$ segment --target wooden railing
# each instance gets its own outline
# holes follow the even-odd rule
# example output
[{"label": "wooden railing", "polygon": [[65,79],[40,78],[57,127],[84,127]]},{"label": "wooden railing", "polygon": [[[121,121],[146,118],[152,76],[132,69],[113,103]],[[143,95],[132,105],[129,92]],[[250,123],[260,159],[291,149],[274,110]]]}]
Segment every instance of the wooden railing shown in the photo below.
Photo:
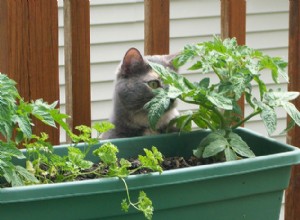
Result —
[{"label": "wooden railing", "polygon": [[[0,72],[7,74],[17,82],[20,93],[27,100],[32,100],[43,97],[45,101],[52,102],[59,99],[58,54],[58,13],[57,0],[0,0]],[[82,124],[91,125],[90,88],[90,45],[89,22],[89,0],[64,0],[65,54],[66,98],[66,111],[72,117],[69,122],[72,127]],[[145,0],[145,54],[169,54],[169,20],[170,0]],[[239,44],[245,44],[246,28],[246,0],[221,0],[221,37],[236,37]],[[289,89],[299,91],[300,85],[300,7],[299,0],[290,0],[289,49],[289,72],[290,80]],[[285,220],[300,220],[300,166],[294,166],[290,186],[286,193]],[[48,133],[52,142],[58,145],[59,141],[59,130],[50,128],[38,123],[35,128],[35,132],[44,131]],[[287,134],[287,142],[300,148],[300,128],[296,127]],[[294,102],[299,110],[300,107],[300,99]],[[245,104],[242,99],[241,105]]]}]

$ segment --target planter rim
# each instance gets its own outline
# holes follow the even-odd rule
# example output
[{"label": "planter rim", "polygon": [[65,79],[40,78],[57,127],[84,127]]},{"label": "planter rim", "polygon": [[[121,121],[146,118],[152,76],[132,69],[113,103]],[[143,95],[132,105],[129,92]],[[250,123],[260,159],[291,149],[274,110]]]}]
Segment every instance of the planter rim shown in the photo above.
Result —
[{"label": "planter rim", "polygon": [[[278,153],[269,155],[235,161],[198,166],[165,171],[162,174],[156,173],[127,176],[126,180],[130,190],[137,189],[146,189],[150,187],[164,185],[173,185],[201,180],[205,180],[248,173],[257,171],[261,171],[281,167],[288,166],[300,163],[300,150],[297,148],[287,144],[279,143],[276,141],[268,138],[268,141],[275,143],[285,149],[285,152]],[[61,183],[34,185],[0,189],[0,204],[18,202],[33,201],[59,198],[63,197],[80,196],[101,193],[124,191],[124,186],[121,180],[116,177],[112,178],[105,178],[90,180],[78,181]],[[267,138],[248,129],[243,128],[239,131],[248,133],[257,137]],[[130,140],[127,138],[113,140],[116,143],[125,140]],[[164,137],[171,137],[179,134],[165,134]],[[133,139],[142,139],[145,137],[137,137]],[[99,143],[104,143],[111,140],[106,140]],[[202,131],[193,131],[197,133]],[[156,137],[147,137],[151,139]],[[214,174],[212,175],[212,169]]]}]

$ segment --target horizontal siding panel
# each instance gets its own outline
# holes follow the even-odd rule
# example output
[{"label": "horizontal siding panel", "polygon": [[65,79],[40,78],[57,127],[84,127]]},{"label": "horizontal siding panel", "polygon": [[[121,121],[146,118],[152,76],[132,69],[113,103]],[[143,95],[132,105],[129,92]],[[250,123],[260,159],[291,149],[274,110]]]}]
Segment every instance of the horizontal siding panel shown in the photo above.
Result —
[{"label": "horizontal siding panel", "polygon": [[210,17],[220,15],[220,1],[214,0],[213,1],[209,0],[171,0],[170,9],[170,18],[173,19],[182,19],[202,17]]},{"label": "horizontal siding panel", "polygon": [[91,0],[90,2],[91,6],[98,5],[114,5],[119,4],[117,5],[123,4],[134,3],[139,2],[143,2],[143,0]]},{"label": "horizontal siding panel", "polygon": [[138,21],[142,21],[144,17],[144,6],[143,2],[133,2],[135,3],[125,4],[101,5],[98,5],[92,6],[90,12],[91,16],[90,23],[91,25],[98,24],[104,24],[125,23]]},{"label": "horizontal siding panel", "polygon": [[[91,82],[100,82],[111,81],[115,80],[116,76],[116,70],[120,62],[121,61],[116,61],[116,62],[96,63],[91,64]],[[60,79],[60,85],[64,85],[65,84],[64,71],[65,70],[64,66],[60,66],[59,68],[60,76],[59,81]]]},{"label": "horizontal siding panel", "polygon": [[289,1],[283,0],[247,0],[247,13],[249,14],[266,13],[270,13],[279,12],[288,11],[288,7]]},{"label": "horizontal siding panel", "polygon": [[269,31],[278,30],[287,30],[288,28],[288,11],[284,12],[275,13],[267,14],[248,14],[246,18],[246,26],[247,32]]},{"label": "horizontal siding panel", "polygon": [[92,102],[92,107],[91,116],[93,121],[99,121],[106,120],[110,117],[112,110],[113,105],[111,100],[107,100],[105,101],[100,101],[102,102],[96,101],[98,102]]},{"label": "horizontal siding panel", "polygon": [[247,33],[246,38],[246,42],[249,47],[252,47],[256,49],[261,49],[280,48],[287,48],[288,46],[288,30],[277,30],[279,31],[260,32],[252,33],[254,32]]}]

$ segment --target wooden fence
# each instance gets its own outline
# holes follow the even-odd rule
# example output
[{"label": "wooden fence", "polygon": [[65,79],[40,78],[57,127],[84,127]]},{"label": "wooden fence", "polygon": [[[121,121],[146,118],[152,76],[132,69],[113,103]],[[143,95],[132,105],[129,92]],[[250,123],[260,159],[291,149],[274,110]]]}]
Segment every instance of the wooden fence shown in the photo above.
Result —
[{"label": "wooden fence", "polygon": [[[0,72],[7,74],[17,82],[20,93],[27,100],[33,100],[43,97],[45,101],[52,102],[59,99],[58,50],[58,11],[57,0],[0,0]],[[82,124],[91,125],[90,88],[90,61],[89,0],[64,0],[65,53],[66,97],[66,111],[72,118],[69,122],[72,127]],[[169,50],[169,0],[145,0],[145,54],[167,54]],[[245,44],[246,24],[246,0],[221,0],[220,8],[221,12],[221,37],[236,37],[239,44]],[[300,90],[300,7],[299,0],[290,0],[289,47],[289,73],[290,79],[289,90]],[[286,193],[285,220],[300,220],[300,166],[294,166],[290,186]],[[35,127],[35,132],[44,131],[48,133],[51,141],[55,144],[59,144],[59,130],[47,127],[38,123]],[[287,142],[300,148],[300,128],[296,127],[287,134]],[[300,107],[300,99],[294,102],[299,110]]]}]

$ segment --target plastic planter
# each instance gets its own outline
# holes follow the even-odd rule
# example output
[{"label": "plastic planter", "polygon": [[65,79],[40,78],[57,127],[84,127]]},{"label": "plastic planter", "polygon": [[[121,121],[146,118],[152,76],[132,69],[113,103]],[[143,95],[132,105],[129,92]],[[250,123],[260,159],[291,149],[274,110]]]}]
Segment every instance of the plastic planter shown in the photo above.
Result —
[{"label": "plastic planter", "polygon": [[[256,154],[256,158],[230,162],[166,171],[160,175],[156,173],[144,175],[135,175],[127,178],[127,182],[133,198],[137,195],[140,190],[144,190],[152,200],[155,208],[153,219],[204,219],[222,220],[249,219],[278,219],[284,189],[288,186],[292,164],[300,163],[300,150],[291,146],[261,136],[245,129],[239,129],[238,131]],[[29,219],[35,220],[102,219],[143,219],[143,215],[133,209],[128,213],[122,212],[120,206],[121,200],[126,197],[123,184],[118,178],[109,178],[56,184],[40,185],[10,188],[4,188],[0,190],[0,219],[9,220]],[[141,153],[143,148],[149,148],[155,145],[166,156],[176,155],[187,157],[207,133],[206,131],[196,131],[191,133],[181,134],[172,134],[124,139],[117,139],[110,141],[118,146],[120,151],[119,156],[124,158],[133,157]],[[66,152],[65,146],[55,148],[57,153],[62,154]]]}]

